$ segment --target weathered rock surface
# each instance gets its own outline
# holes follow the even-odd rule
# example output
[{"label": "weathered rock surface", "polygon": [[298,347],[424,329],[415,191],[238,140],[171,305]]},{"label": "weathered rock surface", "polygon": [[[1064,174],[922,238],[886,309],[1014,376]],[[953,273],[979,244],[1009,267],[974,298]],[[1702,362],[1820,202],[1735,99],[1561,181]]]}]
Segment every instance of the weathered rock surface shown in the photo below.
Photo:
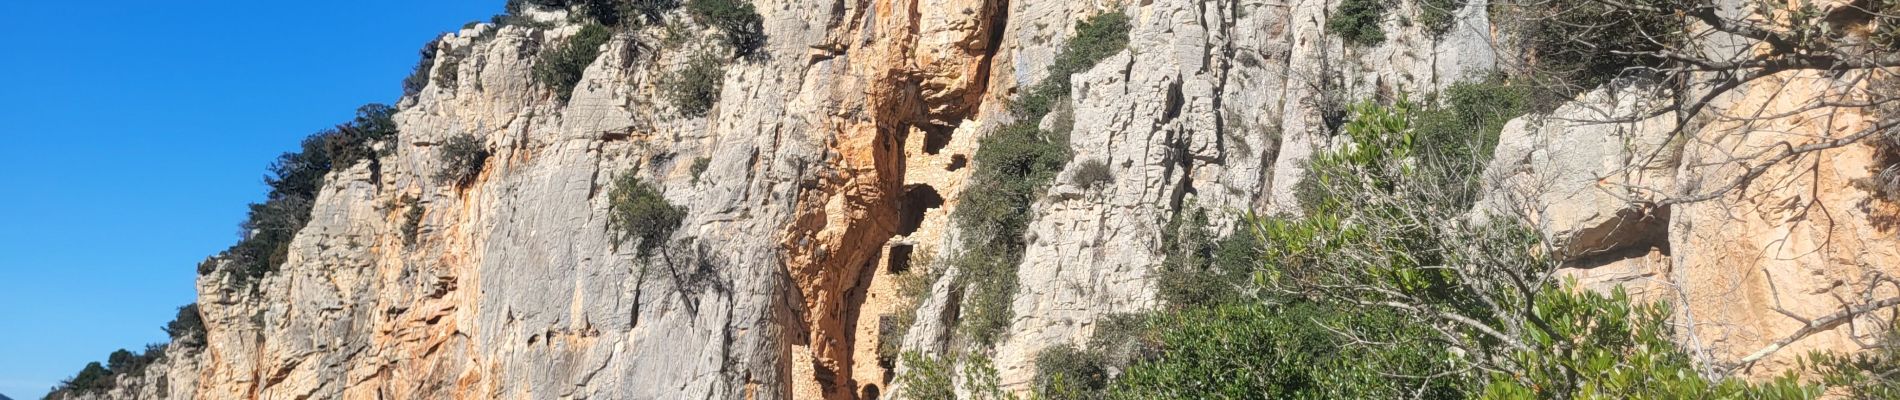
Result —
[{"label": "weathered rock surface", "polygon": [[[1283,3],[1148,1],[857,0],[834,2],[757,0],[768,38],[762,56],[728,65],[719,102],[706,118],[682,118],[659,94],[659,77],[683,65],[700,43],[667,49],[658,28],[615,36],[565,102],[531,77],[541,49],[579,29],[476,26],[444,37],[434,68],[456,71],[401,102],[400,137],[387,157],[332,172],[283,269],[249,286],[220,271],[198,282],[209,342],[201,351],[175,345],[164,361],[100,397],[234,399],[543,398],[861,398],[890,391],[892,371],[875,361],[880,317],[896,311],[892,253],[902,249],[941,260],[960,251],[949,217],[970,173],[977,140],[1008,120],[1011,95],[1040,81],[1077,21],[1102,12],[1123,11],[1133,23],[1129,48],[1072,77],[1073,159],[1104,161],[1114,177],[1104,184],[1078,188],[1063,175],[1035,205],[1010,326],[992,355],[1005,388],[1027,390],[1037,351],[1087,339],[1097,319],[1156,306],[1148,271],[1161,260],[1161,226],[1191,206],[1214,211],[1216,230],[1228,230],[1241,212],[1297,212],[1292,194],[1315,147],[1326,141],[1340,105],[1363,99],[1433,91],[1499,67],[1485,1],[1468,1],[1453,31],[1438,38],[1389,17],[1386,44],[1349,48],[1323,29],[1335,1],[1299,0]],[[1550,114],[1521,118],[1508,125],[1489,173],[1495,179],[1486,213],[1527,216],[1562,246],[1572,274],[1592,287],[1639,286],[1652,298],[1683,302],[1694,348],[1713,358],[1734,358],[1797,326],[1772,311],[1776,303],[1814,313],[1863,284],[1867,271],[1900,272],[1891,224],[1900,211],[1843,183],[1866,174],[1870,150],[1851,148],[1771,172],[1770,184],[1725,201],[1660,208],[1645,205],[1737,174],[1727,154],[1841,128],[1815,118],[1778,129],[1709,123],[1675,140],[1673,117],[1603,125],[1652,99],[1618,86],[1594,92]],[[635,173],[690,211],[669,247],[648,260],[614,244],[607,230],[607,194],[621,173]],[[951,269],[925,299],[903,348],[938,352],[949,347],[960,295]],[[439,143],[462,133],[479,138],[492,154],[477,178],[464,186],[437,181]],[[1749,87],[1727,104],[1777,108],[1790,87]],[[424,210],[417,242],[402,239],[403,216],[413,206]],[[1802,349],[1847,347],[1842,332],[1800,343]],[[541,21],[566,21],[563,12],[534,12]],[[690,170],[700,157],[709,160],[703,175]]]}]

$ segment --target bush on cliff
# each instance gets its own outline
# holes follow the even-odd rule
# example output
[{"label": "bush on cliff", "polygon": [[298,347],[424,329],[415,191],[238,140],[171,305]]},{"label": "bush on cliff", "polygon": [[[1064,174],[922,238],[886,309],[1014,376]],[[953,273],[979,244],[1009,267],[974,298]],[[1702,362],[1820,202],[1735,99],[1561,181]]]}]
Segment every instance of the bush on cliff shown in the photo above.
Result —
[{"label": "bush on cliff", "polygon": [[699,22],[719,29],[726,44],[731,47],[734,56],[742,58],[754,55],[757,50],[765,44],[766,38],[761,17],[751,3],[746,0],[690,0],[686,5],[688,12]]},{"label": "bush on cliff", "polygon": [[598,58],[602,45],[606,44],[612,37],[611,31],[597,24],[588,24],[571,37],[545,50],[533,68],[533,75],[536,81],[555,93],[558,99],[562,101],[568,100],[582,77],[586,68]]},{"label": "bush on cliff", "polygon": [[1348,45],[1359,46],[1375,46],[1385,41],[1386,37],[1381,25],[1389,5],[1387,0],[1344,0],[1329,18],[1327,24],[1327,30],[1340,36]]},{"label": "bush on cliff", "polygon": [[483,142],[472,135],[464,133],[454,136],[443,142],[441,151],[437,156],[442,169],[437,173],[436,178],[438,182],[458,186],[469,184],[480,172],[484,166],[490,154]]},{"label": "bush on cliff", "polygon": [[645,258],[666,243],[680,226],[686,214],[686,209],[672,204],[653,186],[638,178],[636,172],[630,171],[621,175],[615,182],[615,186],[609,194],[609,227],[615,234],[616,243],[620,245],[635,244],[637,257]]},{"label": "bush on cliff", "polygon": [[684,117],[691,118],[703,117],[717,104],[722,90],[725,70],[722,61],[716,56],[708,54],[697,55],[682,68],[664,75],[658,84],[661,93]]},{"label": "bush on cliff", "polygon": [[192,303],[178,308],[175,318],[162,328],[173,341],[188,346],[196,346],[203,345],[206,338],[206,329],[203,323],[198,304]]}]

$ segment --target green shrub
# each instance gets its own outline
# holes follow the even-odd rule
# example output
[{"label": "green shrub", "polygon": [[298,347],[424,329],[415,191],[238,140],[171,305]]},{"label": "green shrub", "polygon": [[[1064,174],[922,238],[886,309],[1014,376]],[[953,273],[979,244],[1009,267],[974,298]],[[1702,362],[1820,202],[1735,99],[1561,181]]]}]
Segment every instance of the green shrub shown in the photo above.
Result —
[{"label": "green shrub", "polygon": [[331,157],[331,166],[336,167],[349,167],[364,161],[374,161],[386,153],[377,151],[377,146],[394,140],[398,135],[398,128],[393,119],[397,109],[388,105],[372,103],[358,108],[352,121],[338,126],[332,130],[319,135],[324,137],[325,153]]},{"label": "green shrub", "polygon": [[419,61],[414,67],[411,74],[406,77],[403,82],[403,93],[404,97],[414,96],[427,87],[431,76],[429,72],[435,64],[438,51],[441,45],[441,39],[437,38],[427,43],[419,52]]},{"label": "green shrub", "polygon": [[766,38],[761,17],[751,3],[746,0],[690,0],[686,5],[689,13],[699,22],[719,29],[725,41],[732,49],[735,57],[743,58],[751,56],[764,45]]},{"label": "green shrub", "polygon": [[483,168],[490,154],[485,144],[472,135],[464,133],[450,138],[442,144],[442,150],[438,155],[438,162],[442,165],[442,169],[436,174],[436,180],[442,183],[460,186],[471,183]]},{"label": "green shrub", "polygon": [[1422,0],[1418,2],[1420,8],[1418,19],[1419,23],[1425,28],[1426,32],[1434,36],[1441,36],[1453,29],[1457,23],[1456,14],[1465,4],[1465,0]]},{"label": "green shrub", "polygon": [[902,355],[904,364],[907,368],[905,373],[898,375],[896,381],[904,389],[893,397],[921,400],[958,400],[953,378],[954,372],[948,361],[915,352],[907,352]]},{"label": "green shrub", "polygon": [[587,24],[573,36],[543,52],[539,62],[534,65],[533,72],[536,81],[553,91],[562,102],[570,98],[574,89],[582,78],[586,68],[598,58],[602,46],[612,38],[612,32],[598,24]]},{"label": "green shrub", "polygon": [[658,84],[662,94],[686,118],[697,118],[705,116],[718,102],[723,85],[724,69],[722,61],[718,57],[707,54],[702,54],[693,58],[680,70],[669,73],[662,77]]},{"label": "green shrub", "polygon": [[666,13],[678,8],[681,4],[679,0],[626,0],[623,13],[627,18],[639,17],[647,24],[655,24],[663,21]]},{"label": "green shrub", "polygon": [[1327,26],[1328,31],[1341,37],[1347,44],[1357,46],[1375,46],[1385,41],[1386,37],[1381,25],[1389,6],[1387,0],[1343,0],[1328,21]]},{"label": "green shrub", "polygon": [[710,165],[710,158],[706,157],[699,157],[694,160],[689,169],[689,171],[692,177],[692,183],[696,185],[700,182],[701,177],[708,169]]},{"label": "green shrub", "polygon": [[1853,399],[1900,399],[1900,319],[1889,323],[1888,331],[1873,347],[1851,355],[1817,352],[1810,354],[1803,362],[1810,372],[1820,377],[1819,382],[1831,388],[1839,388]]},{"label": "green shrub", "polygon": [[625,245],[630,241],[635,241],[638,258],[645,258],[665,243],[680,226],[686,214],[686,209],[669,203],[656,188],[638,178],[634,172],[630,171],[621,175],[610,194],[609,228],[616,233],[616,244]]},{"label": "green shrub", "polygon": [[178,308],[175,318],[162,328],[173,341],[186,346],[193,347],[205,345],[206,331],[200,312],[198,304],[192,303]]},{"label": "green shrub", "polygon": [[1108,381],[1108,372],[1102,355],[1096,352],[1082,350],[1072,345],[1061,345],[1044,349],[1036,355],[1035,362],[1037,375],[1034,380],[1034,391],[1039,398],[1052,399],[1092,399],[1103,398],[1103,391]]},{"label": "green shrub", "polygon": [[1016,269],[1026,248],[1025,235],[1031,218],[1030,207],[1069,159],[1067,137],[1050,137],[1030,123],[1016,123],[1005,127],[982,139],[975,155],[976,169],[953,217],[962,232],[963,253],[955,259],[959,268],[958,285],[967,289],[961,319],[965,334],[980,344],[991,345],[1012,319],[1009,304],[1017,289]]},{"label": "green shrub", "polygon": [[1155,273],[1158,296],[1163,303],[1179,308],[1233,303],[1242,300],[1243,287],[1251,285],[1252,274],[1263,255],[1258,238],[1250,232],[1237,232],[1224,238],[1218,237],[1209,228],[1211,224],[1206,210],[1189,205],[1187,211],[1181,213],[1164,228],[1163,235],[1163,262]]},{"label": "green shrub", "polygon": [[168,346],[164,344],[150,344],[141,353],[134,353],[124,349],[119,349],[108,356],[107,368],[112,374],[122,376],[138,376],[143,374],[146,368],[163,358]]},{"label": "green shrub", "polygon": [[1687,352],[1681,350],[1675,342],[1668,309],[1662,305],[1633,303],[1619,286],[1609,297],[1589,291],[1550,287],[1538,297],[1535,308],[1549,330],[1533,329],[1527,349],[1510,353],[1512,363],[1526,367],[1515,375],[1494,373],[1481,398],[1490,399],[1551,398],[1618,399],[1688,399],[1697,398],[1812,399],[1822,394],[1817,388],[1800,385],[1793,372],[1756,385],[1739,378],[1707,379]]},{"label": "green shrub", "polygon": [[111,388],[114,382],[112,373],[98,362],[91,362],[73,377],[63,381],[47,395],[47,399],[63,399],[74,395],[95,394],[101,393]]},{"label": "green shrub", "polygon": [[1078,164],[1075,171],[1070,175],[1070,183],[1075,186],[1083,188],[1092,188],[1096,186],[1112,182],[1114,178],[1110,166],[1098,159],[1087,159]]},{"label": "green shrub", "polygon": [[[1308,301],[1281,305],[1250,304],[1198,309],[1164,315],[1152,325],[1166,349],[1158,359],[1134,364],[1110,386],[1116,398],[1141,399],[1264,398],[1433,398],[1437,399],[1464,398],[1474,380],[1458,374],[1460,367],[1450,349],[1434,340],[1437,334],[1428,326],[1411,324],[1399,316],[1374,308],[1334,307]],[[1343,332],[1377,345],[1355,345]]]}]

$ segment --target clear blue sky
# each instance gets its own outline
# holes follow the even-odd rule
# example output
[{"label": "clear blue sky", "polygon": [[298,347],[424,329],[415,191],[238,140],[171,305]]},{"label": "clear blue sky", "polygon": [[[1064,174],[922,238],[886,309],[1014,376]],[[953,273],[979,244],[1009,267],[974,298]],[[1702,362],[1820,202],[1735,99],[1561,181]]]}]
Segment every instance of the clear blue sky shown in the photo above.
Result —
[{"label": "clear blue sky", "polygon": [[97,1],[4,1],[0,7],[8,22],[0,25],[0,88],[0,393],[19,399],[37,399],[53,384],[118,348],[141,349],[145,344],[167,340],[158,327],[172,318],[176,307],[194,301],[195,263],[233,243],[246,203],[262,200],[264,167],[278,154],[294,149],[303,136],[348,119],[358,105],[373,102],[394,103],[422,45],[437,35],[501,11],[503,0],[185,1],[101,0]]}]

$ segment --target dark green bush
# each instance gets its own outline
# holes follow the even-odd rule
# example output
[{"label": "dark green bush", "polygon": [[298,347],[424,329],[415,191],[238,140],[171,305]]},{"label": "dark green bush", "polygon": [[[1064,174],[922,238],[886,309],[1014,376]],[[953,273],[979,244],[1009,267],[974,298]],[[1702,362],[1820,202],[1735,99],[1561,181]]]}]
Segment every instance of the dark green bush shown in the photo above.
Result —
[{"label": "dark green bush", "polygon": [[198,304],[192,303],[178,308],[175,318],[161,329],[172,339],[183,345],[194,347],[204,345],[206,337],[206,330],[200,312]]},{"label": "dark green bush", "polygon": [[710,165],[710,158],[706,157],[699,157],[694,160],[690,167],[689,171],[692,177],[692,183],[696,185],[700,182],[700,178],[708,169]]},{"label": "dark green bush", "polygon": [[438,51],[441,45],[441,39],[437,38],[427,43],[419,52],[419,61],[410,74],[403,80],[403,91],[404,97],[414,96],[427,87],[431,76],[429,72],[434,66]]},{"label": "dark green bush", "polygon": [[1465,0],[1423,0],[1418,3],[1420,7],[1418,21],[1425,28],[1426,32],[1434,36],[1439,36],[1449,32],[1456,24],[1456,12],[1465,5]]},{"label": "dark green bush", "polygon": [[1025,235],[1031,218],[1030,207],[1070,157],[1066,137],[1051,137],[1030,123],[1021,122],[1007,126],[982,139],[975,157],[976,169],[953,217],[963,233],[963,253],[955,260],[961,273],[958,277],[959,286],[967,288],[961,319],[966,334],[978,343],[990,345],[1008,324],[1011,317],[1009,304],[1017,288],[1016,269],[1026,248]]},{"label": "dark green bush", "polygon": [[61,399],[80,394],[97,394],[110,389],[113,384],[113,377],[111,372],[98,362],[91,362],[73,377],[61,382],[53,391],[47,395],[47,399]]},{"label": "dark green bush", "polygon": [[332,167],[349,167],[363,161],[373,161],[384,153],[376,151],[377,146],[395,139],[398,135],[398,128],[393,119],[396,109],[388,105],[371,103],[358,108],[356,115],[350,122],[335,127],[332,131],[319,135],[325,138],[325,153],[332,158],[331,163]]},{"label": "dark green bush", "polygon": [[152,344],[147,346],[142,353],[134,353],[124,349],[119,349],[108,356],[107,368],[112,374],[122,376],[135,376],[142,375],[147,367],[162,359],[168,346],[164,344]]},{"label": "dark green bush", "polygon": [[1341,37],[1347,44],[1357,46],[1375,46],[1385,41],[1385,33],[1381,26],[1389,5],[1387,0],[1343,0],[1328,21],[1327,30]]},{"label": "dark green bush", "polygon": [[723,85],[724,69],[723,63],[718,57],[708,54],[700,54],[689,61],[684,67],[663,76],[658,84],[662,95],[686,118],[697,118],[705,116],[718,102]]},{"label": "dark green bush", "polygon": [[[1302,302],[1275,306],[1260,304],[1232,305],[1167,314],[1151,325],[1167,348],[1158,359],[1134,364],[1110,385],[1116,397],[1133,399],[1276,398],[1355,399],[1413,398],[1444,399],[1466,398],[1474,382],[1469,375],[1461,377],[1450,349],[1434,340],[1437,334],[1427,326],[1411,324],[1398,316],[1371,308],[1326,306],[1321,304]],[[1355,345],[1334,330],[1350,333],[1377,346]],[[1450,374],[1442,378],[1426,378],[1435,374]]]},{"label": "dark green bush", "polygon": [[761,17],[751,3],[746,0],[690,0],[686,5],[688,11],[698,22],[720,29],[725,42],[732,48],[735,57],[743,58],[751,56],[765,44],[766,38]]},{"label": "dark green bush", "polygon": [[1183,212],[1167,225],[1163,233],[1163,261],[1155,273],[1155,277],[1159,299],[1170,306],[1180,308],[1233,303],[1243,300],[1242,288],[1251,284],[1252,273],[1257,267],[1262,255],[1258,238],[1250,232],[1236,232],[1223,238],[1216,235],[1210,228],[1211,223],[1206,210],[1190,206],[1190,211]]},{"label": "dark green bush", "polygon": [[1070,177],[1070,183],[1075,186],[1083,188],[1092,188],[1096,186],[1112,182],[1114,178],[1110,166],[1098,159],[1088,159],[1079,163]]},{"label": "dark green bush", "polygon": [[438,182],[459,186],[470,184],[483,168],[490,154],[483,142],[472,135],[464,133],[450,138],[442,144],[442,150],[438,155],[438,160],[442,167],[435,177]]},{"label": "dark green bush", "polygon": [[896,394],[904,398],[922,400],[958,400],[954,383],[954,370],[946,360],[936,358],[916,352],[907,352],[902,355],[904,364],[908,367],[906,373],[899,375],[896,380],[902,385],[903,391]]},{"label": "dark green bush", "polygon": [[636,245],[637,255],[641,258],[646,258],[656,249],[665,244],[680,226],[686,215],[686,209],[672,204],[666,200],[656,188],[638,178],[634,172],[630,171],[621,175],[610,194],[609,228],[614,231],[617,245],[625,245],[632,240]]},{"label": "dark green bush", "polygon": [[1036,374],[1034,381],[1034,391],[1039,398],[1054,399],[1093,399],[1104,398],[1104,390],[1108,381],[1108,372],[1102,354],[1092,351],[1086,351],[1071,345],[1060,345],[1042,350],[1035,358]]},{"label": "dark green bush", "polygon": [[583,76],[585,69],[597,59],[603,46],[613,37],[611,31],[597,24],[588,24],[573,36],[543,52],[539,62],[534,65],[533,74],[536,81],[553,91],[561,101],[565,101],[571,97],[573,91]]},{"label": "dark green bush", "polygon": [[629,18],[637,17],[642,19],[645,24],[656,24],[663,21],[666,13],[678,8],[681,0],[626,0],[623,14]]},{"label": "dark green bush", "polygon": [[1852,355],[1816,352],[1809,355],[1803,364],[1810,366],[1810,372],[1820,377],[1819,382],[1831,388],[1839,388],[1852,399],[1900,399],[1900,319],[1888,323],[1888,331],[1870,348]]}]

